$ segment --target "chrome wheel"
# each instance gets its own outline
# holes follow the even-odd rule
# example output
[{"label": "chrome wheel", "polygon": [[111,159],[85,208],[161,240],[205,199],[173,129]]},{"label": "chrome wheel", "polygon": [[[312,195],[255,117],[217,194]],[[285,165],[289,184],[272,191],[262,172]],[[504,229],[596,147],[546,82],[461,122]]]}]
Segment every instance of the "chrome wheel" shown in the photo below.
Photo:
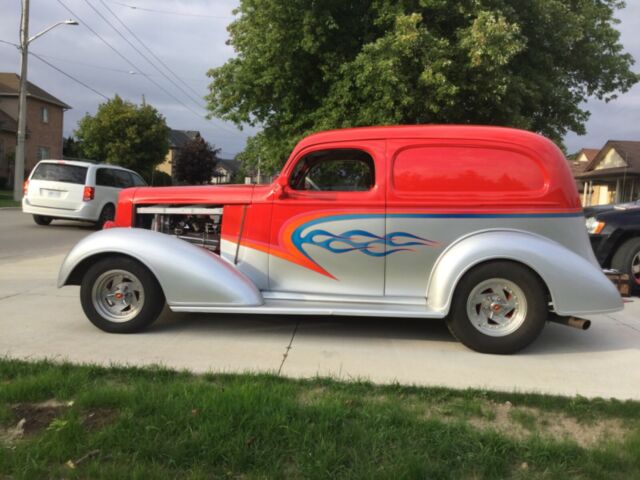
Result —
[{"label": "chrome wheel", "polygon": [[637,285],[640,285],[640,251],[633,256],[631,263],[631,274],[633,279]]},{"label": "chrome wheel", "polygon": [[112,322],[120,323],[128,321],[136,317],[143,308],[145,296],[143,286],[141,282],[136,276],[129,272],[124,270],[110,270],[101,274],[96,280],[93,285],[92,292],[92,300],[93,306],[98,313],[105,319]]},{"label": "chrome wheel", "polygon": [[519,329],[525,321],[527,313],[527,301],[524,293],[520,287],[512,281],[501,278],[492,278],[479,283],[468,296],[466,309],[469,320],[474,327],[483,334],[494,337],[499,337],[508,335]]}]

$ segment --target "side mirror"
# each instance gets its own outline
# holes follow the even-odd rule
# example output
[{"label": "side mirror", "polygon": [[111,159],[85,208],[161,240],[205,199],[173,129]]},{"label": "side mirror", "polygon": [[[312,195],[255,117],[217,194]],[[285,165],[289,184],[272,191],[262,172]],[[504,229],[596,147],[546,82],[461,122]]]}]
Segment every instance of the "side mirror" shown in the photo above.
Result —
[{"label": "side mirror", "polygon": [[288,185],[288,180],[285,176],[281,175],[276,179],[272,193],[275,199],[279,199],[286,198]]}]

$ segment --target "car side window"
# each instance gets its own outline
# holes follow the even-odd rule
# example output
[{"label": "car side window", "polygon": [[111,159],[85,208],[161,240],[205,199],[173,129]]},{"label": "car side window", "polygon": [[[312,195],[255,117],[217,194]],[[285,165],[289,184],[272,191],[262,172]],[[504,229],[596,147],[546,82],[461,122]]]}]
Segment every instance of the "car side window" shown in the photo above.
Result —
[{"label": "car side window", "polygon": [[113,174],[113,169],[101,168],[96,171],[96,186],[116,187],[116,180]]},{"label": "car side window", "polygon": [[133,186],[133,183],[130,175],[127,171],[121,170],[113,170],[113,174],[115,178],[116,188],[127,188]]},{"label": "car side window", "polygon": [[354,149],[333,149],[314,152],[303,157],[297,164],[290,178],[290,187],[295,190],[318,191],[368,191],[374,186],[375,178],[374,161],[370,155],[362,151]]},{"label": "car side window", "polygon": [[139,175],[135,173],[129,172],[132,178],[133,182],[133,186],[145,186],[147,185],[145,181]]}]

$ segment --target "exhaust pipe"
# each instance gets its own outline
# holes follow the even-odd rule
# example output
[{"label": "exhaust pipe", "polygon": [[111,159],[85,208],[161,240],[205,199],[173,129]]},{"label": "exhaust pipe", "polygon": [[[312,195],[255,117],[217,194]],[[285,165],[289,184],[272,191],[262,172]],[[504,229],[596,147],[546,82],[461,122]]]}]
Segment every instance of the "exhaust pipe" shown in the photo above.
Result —
[{"label": "exhaust pipe", "polygon": [[582,330],[586,330],[590,328],[591,324],[590,320],[574,317],[559,316],[552,313],[549,317],[549,321]]}]

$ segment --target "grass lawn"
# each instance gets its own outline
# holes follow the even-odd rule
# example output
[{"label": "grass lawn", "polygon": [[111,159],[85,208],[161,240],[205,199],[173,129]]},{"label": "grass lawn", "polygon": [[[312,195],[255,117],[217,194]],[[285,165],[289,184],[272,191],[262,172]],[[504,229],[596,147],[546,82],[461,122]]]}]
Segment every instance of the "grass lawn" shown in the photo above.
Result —
[{"label": "grass lawn", "polygon": [[20,206],[20,203],[13,200],[13,191],[7,190],[0,190],[0,208],[5,207],[16,207]]},{"label": "grass lawn", "polygon": [[380,387],[365,383],[342,383],[321,379],[298,381],[266,375],[194,375],[160,369],[116,369],[0,360],[0,478],[358,478],[553,479],[557,478],[612,479],[640,478],[640,403],[429,388]]}]

